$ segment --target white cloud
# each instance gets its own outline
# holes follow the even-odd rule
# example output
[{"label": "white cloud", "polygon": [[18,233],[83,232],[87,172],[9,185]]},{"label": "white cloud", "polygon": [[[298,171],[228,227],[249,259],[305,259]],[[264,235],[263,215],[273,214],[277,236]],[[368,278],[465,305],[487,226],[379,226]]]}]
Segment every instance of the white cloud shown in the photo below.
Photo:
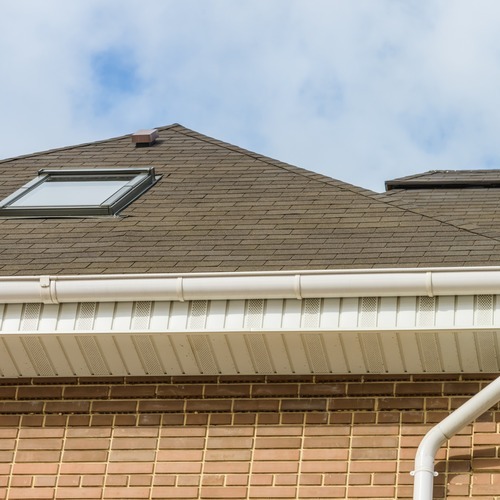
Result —
[{"label": "white cloud", "polygon": [[[500,110],[498,92],[500,81],[500,35],[497,28],[500,5],[493,0],[454,0],[399,1],[255,0],[240,3],[229,0],[203,0],[171,1],[152,0],[140,6],[131,0],[20,0],[2,3],[0,26],[0,112],[0,156],[4,157],[132,132],[136,129],[175,122],[262,153],[360,185],[381,189],[383,180],[429,169],[500,167]],[[135,85],[117,85],[113,77],[131,75]],[[110,60],[108,67],[95,62]]]}]

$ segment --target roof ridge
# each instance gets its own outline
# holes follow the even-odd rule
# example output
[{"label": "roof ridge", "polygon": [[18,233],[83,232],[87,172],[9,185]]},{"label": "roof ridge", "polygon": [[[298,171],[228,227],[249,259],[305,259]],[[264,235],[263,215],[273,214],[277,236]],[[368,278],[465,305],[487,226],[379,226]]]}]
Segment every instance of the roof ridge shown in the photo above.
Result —
[{"label": "roof ridge", "polygon": [[[221,146],[233,151],[242,153],[257,159],[292,172],[324,183],[336,188],[353,192],[353,193],[402,211],[421,216],[447,226],[452,227],[459,231],[463,231],[492,241],[500,242],[500,238],[496,238],[456,225],[452,223],[415,210],[397,205],[379,198],[386,193],[379,193],[366,189],[320,174],[273,159],[233,145],[196,132],[177,124],[183,130],[175,131],[186,135],[196,137],[207,142]],[[437,170],[427,171],[427,174],[438,172]],[[182,132],[188,130],[189,134]],[[425,175],[423,173],[416,175]]]},{"label": "roof ridge", "polygon": [[176,128],[181,128],[175,131],[224,148],[236,152],[246,155],[269,164],[292,172],[327,184],[331,184],[335,187],[342,189],[347,189],[357,194],[368,193],[375,195],[379,193],[325,175],[272,158],[232,144],[224,141],[219,140],[192,130],[176,123]]},{"label": "roof ridge", "polygon": [[[61,151],[68,151],[77,148],[100,144],[118,140],[122,140],[127,138],[131,136],[131,133],[126,134],[109,138],[100,140],[85,142],[73,145],[54,148],[49,149],[12,157],[9,157],[4,159],[0,159],[0,164],[2,164],[23,159],[35,157],[42,155],[53,153]],[[170,125],[159,127],[155,127],[159,130],[165,130],[177,127],[182,125],[175,123]]]}]

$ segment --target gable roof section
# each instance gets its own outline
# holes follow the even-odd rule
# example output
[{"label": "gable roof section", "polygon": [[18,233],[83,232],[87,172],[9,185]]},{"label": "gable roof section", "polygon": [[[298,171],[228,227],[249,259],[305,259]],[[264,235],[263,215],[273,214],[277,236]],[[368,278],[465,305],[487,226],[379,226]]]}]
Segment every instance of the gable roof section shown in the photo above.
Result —
[{"label": "gable roof section", "polygon": [[259,155],[202,135],[178,125],[159,128],[160,138],[153,147],[136,149],[128,136],[0,161],[0,197],[4,198],[34,177],[40,168],[109,168],[154,167],[161,180],[115,218],[55,219],[0,219],[0,275],[217,272],[365,268],[500,265],[500,240],[463,229],[427,214],[397,206],[369,191]]},{"label": "gable roof section", "polygon": [[432,171],[398,179],[391,180],[386,183],[388,191],[379,198],[400,207],[405,208],[454,225],[468,231],[496,240],[500,240],[500,170],[462,170],[454,171]]}]

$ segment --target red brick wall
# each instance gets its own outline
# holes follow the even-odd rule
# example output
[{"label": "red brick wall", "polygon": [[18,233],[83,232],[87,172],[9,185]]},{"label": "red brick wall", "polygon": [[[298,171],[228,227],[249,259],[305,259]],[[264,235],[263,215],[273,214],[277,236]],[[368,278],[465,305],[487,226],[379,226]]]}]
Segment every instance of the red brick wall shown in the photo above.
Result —
[{"label": "red brick wall", "polygon": [[[390,377],[386,376],[220,377],[77,379],[3,380],[0,385],[0,498],[165,499],[220,499],[409,498],[412,492],[410,472],[417,445],[425,432],[494,377],[482,376],[448,376]],[[498,410],[487,413],[439,451],[437,467],[441,474],[436,480],[435,498],[457,499],[470,497],[488,499],[500,497]]]}]

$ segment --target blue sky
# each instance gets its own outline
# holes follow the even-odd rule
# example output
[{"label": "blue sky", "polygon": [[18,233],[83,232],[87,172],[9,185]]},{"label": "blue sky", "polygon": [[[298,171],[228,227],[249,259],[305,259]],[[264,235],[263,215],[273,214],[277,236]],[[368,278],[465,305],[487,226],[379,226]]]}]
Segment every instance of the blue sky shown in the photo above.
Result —
[{"label": "blue sky", "polygon": [[269,0],[151,0],[140,6],[132,0],[0,0],[2,15],[0,19],[0,158],[131,133],[137,129],[179,123],[198,131],[281,160],[379,191],[387,179],[432,169],[500,168],[500,4],[494,0]]}]

